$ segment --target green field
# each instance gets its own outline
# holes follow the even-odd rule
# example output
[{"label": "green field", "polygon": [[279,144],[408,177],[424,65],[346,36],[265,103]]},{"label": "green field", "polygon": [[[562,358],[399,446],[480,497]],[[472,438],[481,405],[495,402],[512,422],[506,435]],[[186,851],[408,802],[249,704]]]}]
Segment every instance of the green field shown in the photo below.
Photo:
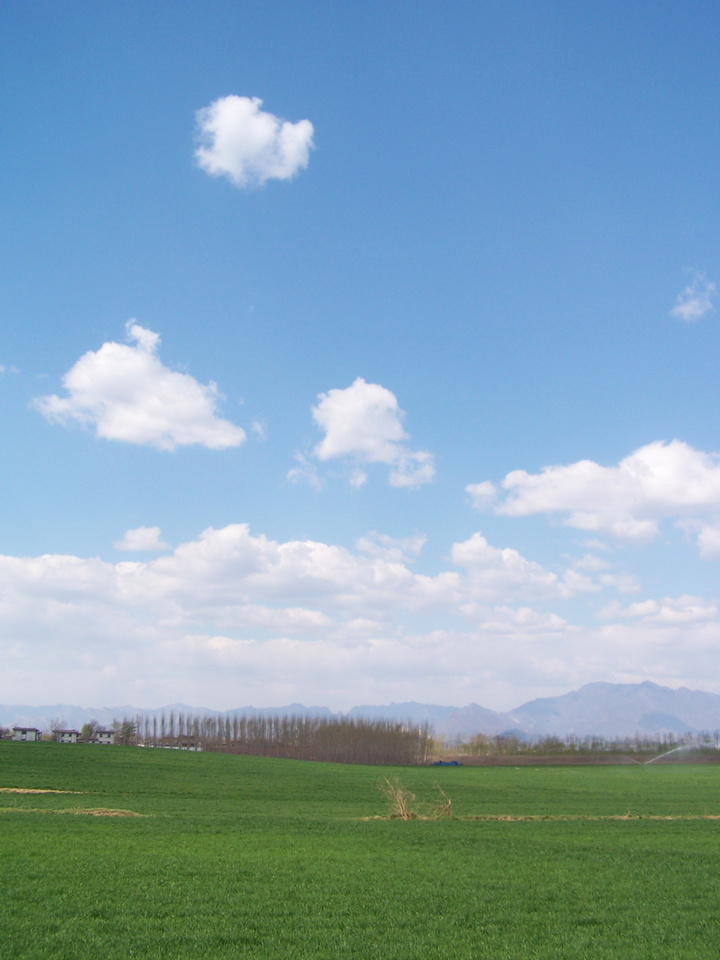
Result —
[{"label": "green field", "polygon": [[[720,950],[720,821],[708,818],[720,813],[720,766],[377,768],[135,748],[1,742],[0,787],[79,792],[71,793],[0,792],[0,957],[4,960],[103,960],[107,958],[372,958],[557,960],[561,958],[712,958]],[[382,818],[387,808],[377,788],[378,776],[398,776],[422,800],[431,801],[438,782],[452,799],[454,819],[400,821]],[[97,815],[98,811],[130,811],[142,816]]]}]

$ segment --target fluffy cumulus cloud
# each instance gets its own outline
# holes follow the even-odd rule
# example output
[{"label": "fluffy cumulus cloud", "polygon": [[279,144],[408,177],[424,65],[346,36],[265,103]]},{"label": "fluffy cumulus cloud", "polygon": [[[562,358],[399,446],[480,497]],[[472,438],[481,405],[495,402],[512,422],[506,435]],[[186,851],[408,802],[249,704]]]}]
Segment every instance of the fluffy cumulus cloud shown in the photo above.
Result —
[{"label": "fluffy cumulus cloud", "polygon": [[179,446],[200,445],[217,451],[239,446],[246,438],[243,429],[218,415],[219,392],[214,382],[203,385],[188,374],[174,371],[163,365],[157,354],[160,336],[130,320],[125,327],[129,343],[105,342],[98,351],[85,353],[62,379],[67,396],[50,395],[34,399],[34,406],[51,422],[65,425],[76,423],[95,428],[96,437],[172,450]]},{"label": "fluffy cumulus cloud", "polygon": [[717,621],[718,609],[716,605],[707,601],[703,598],[686,595],[675,598],[666,597],[661,602],[653,599],[636,602],[624,607],[618,601],[614,601],[598,611],[598,616],[603,619],[640,619],[650,624],[676,625]]},{"label": "fluffy cumulus cloud", "polygon": [[313,146],[313,124],[306,119],[291,123],[261,109],[262,99],[231,95],[220,98],[198,112],[196,116],[198,144],[195,154],[196,163],[210,175],[227,177],[238,188],[262,185],[270,179],[288,180],[308,165],[310,151]]},{"label": "fluffy cumulus cloud", "polygon": [[121,551],[136,552],[153,552],[162,551],[168,549],[169,545],[163,542],[160,537],[161,532],[158,526],[149,527],[142,526],[137,528],[127,530],[122,540],[114,542],[115,548]]},{"label": "fluffy cumulus cloud", "polygon": [[499,549],[490,545],[485,537],[476,532],[470,539],[453,545],[451,555],[454,564],[466,569],[473,599],[484,598],[497,598],[514,592],[526,599],[536,599],[568,595],[571,591],[560,584],[557,575],[544,569],[540,564],[527,560],[518,551],[509,548]]},{"label": "fluffy cumulus cloud", "polygon": [[718,538],[720,510],[720,458],[718,454],[699,451],[680,441],[667,442],[657,441],[640,448],[615,466],[608,467],[586,460],[566,465],[546,467],[537,475],[521,470],[511,472],[503,479],[500,491],[487,481],[466,488],[476,507],[515,517],[544,513],[567,514],[564,522],[571,527],[611,535],[622,540],[639,542],[648,541],[657,535],[661,521],[671,518],[678,525],[697,532],[701,555],[711,557],[720,553]]},{"label": "fluffy cumulus cloud", "polygon": [[[480,532],[451,546],[449,565],[432,573],[414,570],[425,538],[396,539],[374,532],[361,539],[355,550],[311,540],[276,541],[250,531],[244,523],[218,529],[210,528],[165,556],[114,563],[76,556],[0,557],[0,699],[101,699],[151,705],[181,699],[233,707],[252,701],[279,704],[304,698],[342,708],[363,701],[422,699],[438,702],[451,689],[454,702],[484,701],[497,706],[498,690],[527,686],[535,694],[594,679],[632,680],[649,675],[658,680],[699,677],[716,661],[720,640],[717,605],[698,596],[605,605],[595,626],[573,625],[568,601],[588,591],[609,589],[574,570],[550,571],[512,549],[492,546]],[[160,544],[158,528],[135,528],[123,540],[137,548]],[[688,649],[691,662],[679,663]]]},{"label": "fluffy cumulus cloud", "polygon": [[358,377],[351,386],[344,389],[332,389],[318,397],[319,403],[312,410],[314,420],[326,435],[314,448],[313,455],[321,461],[344,459],[353,465],[350,482],[358,487],[366,481],[367,475],[363,467],[368,464],[383,464],[389,467],[389,482],[392,486],[412,488],[430,482],[434,476],[434,459],[430,452],[410,450],[404,442],[408,437],[402,423],[404,417],[394,393],[378,384],[369,383]]},{"label": "fluffy cumulus cloud", "polygon": [[691,281],[678,296],[674,308],[670,311],[672,316],[682,321],[689,322],[699,320],[714,310],[714,301],[717,296],[717,289],[716,284],[708,280],[704,274],[694,270]]}]

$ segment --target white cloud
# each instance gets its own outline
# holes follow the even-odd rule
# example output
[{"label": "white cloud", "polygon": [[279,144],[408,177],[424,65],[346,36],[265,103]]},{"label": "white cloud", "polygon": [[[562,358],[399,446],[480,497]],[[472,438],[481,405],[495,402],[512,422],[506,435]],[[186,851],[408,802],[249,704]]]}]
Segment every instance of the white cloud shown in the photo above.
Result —
[{"label": "white cloud", "polygon": [[713,302],[718,294],[716,284],[708,280],[702,272],[693,271],[691,283],[678,295],[675,306],[670,312],[675,318],[687,322],[695,321],[701,319],[710,312],[714,310]]},{"label": "white cloud", "polygon": [[260,109],[262,99],[231,95],[219,99],[196,113],[198,145],[195,154],[196,163],[210,175],[227,177],[234,185],[240,188],[263,184],[270,179],[288,180],[308,165],[310,150],[313,146],[313,124],[307,119],[294,123],[288,122]]},{"label": "white cloud", "polygon": [[497,496],[497,490],[494,484],[489,481],[484,481],[480,483],[466,485],[465,490],[471,498],[473,508],[479,510],[487,510],[492,506]]},{"label": "white cloud", "polygon": [[312,408],[313,418],[326,435],[314,448],[313,455],[322,461],[338,458],[350,460],[354,468],[349,482],[358,487],[367,480],[367,474],[360,468],[361,464],[381,463],[390,467],[389,484],[398,487],[417,487],[432,480],[435,472],[432,454],[426,451],[412,451],[402,442],[408,439],[402,424],[404,414],[392,392],[378,384],[367,383],[363,378],[357,378],[351,386],[344,389],[332,389],[318,396],[319,404]]},{"label": "white cloud", "polygon": [[307,483],[318,491],[322,489],[322,484],[315,464],[310,461],[306,456],[300,453],[295,453],[295,459],[298,465],[288,471],[286,479],[290,482],[295,483]]},{"label": "white cloud", "polygon": [[702,525],[698,534],[697,541],[701,557],[708,559],[713,559],[720,558],[720,522]]},{"label": "white cloud", "polygon": [[[604,572],[612,569],[612,564],[606,560],[593,554],[587,553],[581,558],[577,558],[572,561],[571,567],[573,571],[585,571],[599,574],[597,582],[601,587],[612,587],[622,593],[635,593],[639,591],[640,587],[636,577],[624,571],[614,573]],[[591,589],[598,589],[594,583]]]},{"label": "white cloud", "polygon": [[562,592],[562,596],[569,596],[599,592],[601,588],[600,584],[595,582],[588,576],[573,569],[567,569],[563,575]]},{"label": "white cloud", "polygon": [[313,408],[313,417],[320,427],[325,430],[326,436],[315,448],[314,453],[321,460],[346,456],[356,456],[369,463],[376,462],[391,464],[397,460],[400,442],[408,438],[401,423],[402,417],[395,394],[378,384],[368,384],[360,377],[350,387],[343,389],[333,389],[319,396],[319,404]]},{"label": "white cloud", "polygon": [[587,553],[581,558],[577,558],[573,561],[572,565],[574,569],[593,571],[606,570],[610,568],[611,564],[605,560],[592,554]]},{"label": "white cloud", "polygon": [[649,600],[633,603],[624,608],[616,601],[599,610],[598,617],[605,619],[641,619],[649,624],[670,625],[713,621],[717,619],[718,609],[716,605],[708,602],[702,598],[688,595],[684,595],[676,598],[665,597],[663,601]]},{"label": "white cloud", "polygon": [[492,611],[482,625],[483,629],[499,634],[516,634],[519,628],[524,632],[536,632],[551,633],[564,632],[569,628],[566,620],[554,613],[546,614],[529,607],[519,607],[514,609],[506,606],[499,606]]},{"label": "white cloud", "polygon": [[473,597],[497,599],[501,596],[514,593],[526,599],[536,599],[562,596],[566,593],[556,574],[546,570],[539,564],[524,558],[518,551],[509,548],[499,549],[491,546],[482,534],[476,533],[468,540],[453,545],[451,555],[454,564],[466,568]]},{"label": "white cloud", "polygon": [[158,526],[149,527],[142,526],[137,528],[127,530],[122,540],[114,542],[115,548],[122,551],[145,552],[150,552],[161,551],[169,549],[169,545],[161,541],[160,536],[161,532]]},{"label": "white cloud", "polygon": [[611,548],[606,542],[595,538],[591,538],[583,542],[584,546],[592,550],[598,550],[606,552],[610,552]]},{"label": "white cloud", "polygon": [[[208,528],[195,540],[180,545],[170,554],[146,562],[124,561],[113,565],[102,560],[53,555],[31,558],[0,557],[0,620],[14,605],[28,603],[25,613],[34,616],[43,609],[48,617],[83,616],[93,609],[101,621],[148,615],[155,627],[191,629],[212,622],[221,630],[262,627],[297,632],[346,629],[362,622],[364,636],[370,624],[396,625],[391,630],[399,629],[403,615],[443,610],[461,616],[464,606],[474,601],[504,602],[518,599],[557,598],[569,595],[556,576],[512,550],[493,549],[480,534],[452,547],[453,564],[467,568],[464,574],[451,569],[432,576],[413,573],[408,565],[424,545],[423,536],[398,540],[374,532],[358,544],[367,555],[338,546],[310,540],[279,542],[251,534],[246,524],[234,524],[221,529]],[[162,548],[157,527],[132,529],[117,546],[133,550]]]},{"label": "white cloud", "polygon": [[393,539],[377,533],[363,539],[368,555],[317,541],[276,542],[237,524],[209,530],[165,556],[112,564],[96,558],[50,555],[35,557],[0,556],[0,700],[133,702],[148,706],[180,700],[225,708],[251,702],[269,705],[302,700],[346,708],[357,702],[416,700],[497,705],[501,690],[509,708],[528,696],[547,695],[593,679],[625,681],[647,678],[706,684],[716,665],[720,634],[716,604],[699,597],[680,597],[607,608],[601,626],[586,628],[572,624],[561,606],[572,594],[566,580],[512,550],[494,548],[479,533],[452,547],[453,567],[430,576],[412,572],[408,565],[423,538]]},{"label": "white cloud", "polygon": [[160,336],[130,320],[126,325],[127,338],[136,345],[107,342],[96,352],[89,351],[61,378],[68,395],[64,397],[53,395],[36,398],[32,404],[51,422],[66,425],[73,422],[95,427],[96,437],[170,450],[195,443],[217,451],[238,446],[246,439],[244,429],[217,416],[218,390],[213,381],[204,386],[188,374],[173,371],[163,365],[157,355]]},{"label": "white cloud", "polygon": [[433,455],[426,451],[401,451],[392,470],[390,471],[388,479],[391,486],[410,488],[415,488],[433,480],[435,474],[434,459]]},{"label": "white cloud", "polygon": [[357,466],[354,466],[350,472],[349,481],[350,485],[357,489],[364,485],[368,478],[368,474],[363,470]]},{"label": "white cloud", "polygon": [[372,531],[365,536],[359,539],[356,544],[357,551],[371,556],[394,562],[408,563],[413,561],[420,553],[427,540],[426,536],[418,535],[407,538],[398,539]]},{"label": "white cloud", "polygon": [[[619,539],[638,542],[651,540],[657,534],[661,520],[672,519],[679,525],[685,525],[692,519],[701,520],[703,529],[699,542],[704,556],[713,555],[715,519],[720,511],[720,459],[717,454],[700,451],[678,440],[668,443],[657,441],[640,448],[613,467],[605,467],[588,460],[561,466],[551,466],[534,475],[522,470],[510,472],[501,483],[506,495],[492,506],[494,513],[517,517],[543,513],[567,513],[565,524],[579,529],[609,534]],[[472,495],[477,484],[465,489]]]},{"label": "white cloud", "polygon": [[254,420],[251,425],[251,428],[254,434],[259,441],[265,441],[267,438],[267,432],[265,424],[258,420]]},{"label": "white cloud", "polygon": [[640,591],[640,584],[635,576],[626,572],[620,572],[620,573],[600,575],[598,579],[600,584],[607,587],[613,587],[623,594],[636,593]]}]

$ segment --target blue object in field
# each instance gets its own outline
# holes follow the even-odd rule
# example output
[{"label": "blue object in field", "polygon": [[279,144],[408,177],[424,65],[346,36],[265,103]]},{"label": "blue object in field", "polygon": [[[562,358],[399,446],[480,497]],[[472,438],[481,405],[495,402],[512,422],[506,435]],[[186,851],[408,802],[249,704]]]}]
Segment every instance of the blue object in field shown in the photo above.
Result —
[{"label": "blue object in field", "polygon": [[435,761],[432,765],[441,766],[463,766],[462,762],[456,760],[452,761]]}]

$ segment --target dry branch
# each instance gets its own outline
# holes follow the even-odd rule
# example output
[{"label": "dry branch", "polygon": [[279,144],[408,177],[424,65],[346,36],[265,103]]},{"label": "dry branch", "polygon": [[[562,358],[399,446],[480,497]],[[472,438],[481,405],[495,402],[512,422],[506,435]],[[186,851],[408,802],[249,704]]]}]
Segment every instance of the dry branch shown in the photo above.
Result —
[{"label": "dry branch", "polygon": [[379,778],[378,783],[378,788],[388,803],[390,817],[399,818],[405,821],[418,817],[413,805],[416,799],[415,795],[404,787],[398,777],[391,778]]}]

